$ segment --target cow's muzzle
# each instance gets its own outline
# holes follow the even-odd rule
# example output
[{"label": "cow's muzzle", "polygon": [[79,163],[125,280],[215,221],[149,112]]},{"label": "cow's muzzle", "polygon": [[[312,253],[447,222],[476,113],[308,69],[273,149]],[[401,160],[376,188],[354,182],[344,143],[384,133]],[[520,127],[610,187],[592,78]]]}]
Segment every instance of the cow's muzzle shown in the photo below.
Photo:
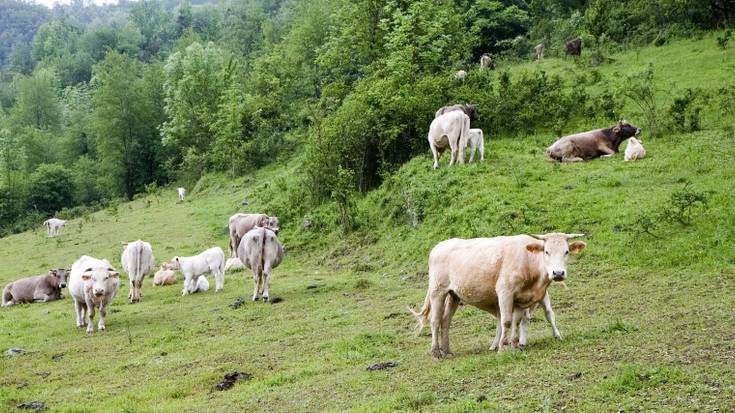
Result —
[{"label": "cow's muzzle", "polygon": [[94,290],[94,295],[97,297],[102,297],[100,296],[104,295],[104,291],[100,290],[96,290],[95,292]]},{"label": "cow's muzzle", "polygon": [[60,288],[64,288],[66,287],[66,283],[61,283],[60,286]]},{"label": "cow's muzzle", "polygon": [[635,134],[635,136],[638,136],[640,134],[641,130],[640,128],[637,128]]},{"label": "cow's muzzle", "polygon": [[556,271],[556,270],[552,272],[552,280],[555,281],[562,281],[566,278],[564,270]]}]

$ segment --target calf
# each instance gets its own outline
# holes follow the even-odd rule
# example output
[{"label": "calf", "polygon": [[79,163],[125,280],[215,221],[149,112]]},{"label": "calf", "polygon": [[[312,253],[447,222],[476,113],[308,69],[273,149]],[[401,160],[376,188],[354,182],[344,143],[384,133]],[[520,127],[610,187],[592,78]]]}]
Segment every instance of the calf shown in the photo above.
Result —
[{"label": "calf", "polygon": [[470,119],[466,114],[460,111],[450,111],[434,119],[431,123],[429,132],[427,137],[434,160],[433,168],[436,169],[439,165],[439,159],[442,153],[446,148],[450,148],[451,156],[449,166],[452,166],[456,162],[463,164],[469,133]]},{"label": "calf", "polygon": [[581,133],[566,136],[559,139],[546,150],[547,154],[550,159],[563,162],[574,162],[592,159],[598,157],[610,157],[617,153],[620,145],[624,140],[637,135],[641,132],[640,128],[630,124],[623,119],[619,123],[612,127],[604,129],[599,129]]},{"label": "calf", "polygon": [[470,161],[471,163],[474,159],[475,150],[479,148],[480,160],[483,161],[484,159],[484,135],[482,129],[473,128],[475,129],[469,129],[469,137],[468,141],[470,148]]},{"label": "calf", "polygon": [[176,280],[176,276],[174,271],[170,267],[169,263],[165,262],[160,264],[160,269],[154,274],[153,285],[155,286],[170,285],[175,284]]},{"label": "calf", "polygon": [[225,266],[225,271],[240,269],[244,268],[244,266],[242,262],[239,258],[235,257],[227,259]]},{"label": "calf", "polygon": [[631,138],[628,140],[628,144],[624,153],[624,160],[627,161],[638,160],[643,159],[646,155],[646,150],[642,145],[641,141],[635,138]]},{"label": "calf", "polygon": [[180,186],[177,190],[178,198],[179,202],[184,202],[185,194],[185,188],[181,187]]},{"label": "calf", "polygon": [[43,224],[47,229],[47,237],[53,237],[58,236],[60,228],[65,225],[66,222],[67,221],[55,218],[51,218],[43,222]]},{"label": "calf", "polygon": [[11,282],[4,288],[2,295],[2,307],[8,307],[16,304],[23,303],[46,302],[65,298],[61,290],[66,287],[68,273],[69,269],[50,269],[47,274],[24,278]]},{"label": "calf", "polygon": [[455,80],[464,81],[465,78],[467,74],[468,73],[464,70],[460,70],[456,72],[455,72],[454,76]]},{"label": "calf", "polygon": [[224,271],[225,260],[223,250],[219,247],[213,247],[195,256],[187,257],[182,257],[176,256],[170,261],[171,269],[177,269],[181,271],[184,276],[184,286],[182,290],[182,296],[198,291],[196,278],[207,273],[213,273],[216,283],[216,291],[223,290],[225,269]]},{"label": "calf", "polygon": [[[507,342],[507,333],[515,319],[520,325],[521,335],[524,346],[527,335],[529,309],[540,303],[546,308],[551,309],[547,291],[550,283],[562,281],[566,278],[566,261],[570,252],[579,253],[587,246],[582,241],[569,244],[566,240],[583,235],[575,234],[553,233],[533,236],[525,235],[470,239],[451,239],[440,243],[432,249],[429,258],[429,286],[421,312],[411,311],[418,320],[419,331],[429,319],[432,331],[431,357],[436,360],[453,355],[449,349],[448,333],[452,317],[461,302],[491,313],[498,319],[496,337],[490,349],[504,350]],[[553,317],[549,322],[554,326]]]},{"label": "calf", "polygon": [[76,327],[86,326],[86,333],[94,333],[93,321],[96,307],[99,311],[100,317],[98,324],[98,330],[104,330],[107,309],[116,295],[119,285],[119,273],[106,259],[102,260],[88,256],[81,256],[72,266],[69,278],[69,292],[74,300],[76,315]]},{"label": "calf", "polygon": [[153,271],[154,259],[150,243],[138,239],[137,241],[126,244],[121,257],[121,261],[124,271],[128,273],[130,290],[128,298],[131,303],[139,302],[141,297],[141,290],[145,276]]},{"label": "calf", "polygon": [[274,232],[266,228],[259,227],[251,230],[243,237],[238,247],[238,255],[245,266],[251,269],[253,273],[254,285],[254,291],[252,300],[255,301],[262,296],[264,301],[268,301],[269,297],[269,279],[272,269],[277,267],[281,262],[283,258],[283,249]]}]

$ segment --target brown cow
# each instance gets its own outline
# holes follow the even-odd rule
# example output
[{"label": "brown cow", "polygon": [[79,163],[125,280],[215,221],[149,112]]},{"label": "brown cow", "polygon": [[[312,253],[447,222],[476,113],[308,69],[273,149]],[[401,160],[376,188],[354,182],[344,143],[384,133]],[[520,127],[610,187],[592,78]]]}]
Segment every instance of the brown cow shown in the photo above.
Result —
[{"label": "brown cow", "polygon": [[547,154],[550,159],[563,162],[574,162],[592,159],[598,157],[610,157],[617,153],[620,145],[624,140],[637,135],[641,132],[640,128],[630,124],[624,120],[622,120],[612,127],[604,129],[599,129],[581,133],[566,136],[559,139],[547,149]]},{"label": "brown cow", "polygon": [[480,68],[481,70],[486,69],[495,70],[496,66],[495,62],[490,55],[486,54],[483,54],[480,59]]},{"label": "brown cow", "polygon": [[480,115],[475,104],[454,104],[456,105],[445,106],[437,110],[435,114],[435,119],[442,115],[449,112],[454,111],[462,111],[469,117],[471,121],[476,121],[480,119]]},{"label": "brown cow", "polygon": [[582,40],[580,37],[576,37],[566,43],[566,55],[579,56],[581,55],[582,47]]},{"label": "brown cow", "polygon": [[551,283],[563,281],[567,277],[566,264],[569,253],[580,253],[587,245],[583,242],[568,243],[568,239],[583,235],[578,234],[550,233],[543,235],[523,235],[468,239],[450,239],[437,244],[429,254],[429,284],[423,307],[419,312],[410,311],[416,316],[420,328],[430,319],[432,334],[431,355],[436,360],[452,355],[449,346],[448,333],[452,317],[461,302],[491,313],[498,319],[496,337],[491,349],[505,350],[508,334],[514,320],[520,323],[522,339],[526,334],[528,323],[528,310],[540,303],[546,308],[551,308],[547,290]]},{"label": "brown cow", "polygon": [[51,269],[44,275],[33,276],[17,280],[6,285],[3,291],[2,298],[2,306],[7,307],[20,303],[46,302],[55,300],[64,299],[62,289],[66,287],[67,277],[70,270],[66,269]]}]

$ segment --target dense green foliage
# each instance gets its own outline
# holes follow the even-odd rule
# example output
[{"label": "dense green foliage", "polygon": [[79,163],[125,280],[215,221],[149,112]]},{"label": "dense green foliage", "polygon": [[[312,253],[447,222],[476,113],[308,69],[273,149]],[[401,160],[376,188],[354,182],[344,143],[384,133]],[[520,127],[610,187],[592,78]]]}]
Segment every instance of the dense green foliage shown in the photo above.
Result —
[{"label": "dense green foliage", "polygon": [[[571,128],[609,122],[632,109],[626,100],[644,93],[651,102],[653,90],[628,91],[615,75],[604,76],[590,66],[605,63],[605,56],[629,44],[663,44],[673,38],[731,25],[735,4],[730,0],[662,0],[652,1],[510,0],[413,1],[293,0],[202,1],[144,0],[97,7],[79,0],[50,10],[18,1],[0,1],[0,70],[0,144],[3,191],[27,204],[29,176],[43,164],[59,164],[69,168],[73,183],[71,205],[104,205],[119,197],[131,199],[147,187],[176,181],[190,187],[206,172],[226,172],[233,178],[300,151],[303,166],[290,182],[297,210],[333,201],[344,206],[349,198],[376,187],[403,163],[426,150],[425,135],[434,110],[448,103],[473,102],[480,106],[481,118],[478,124],[490,136],[520,136],[538,131],[569,132]],[[685,99],[639,109],[654,136],[672,119],[688,123],[690,131],[700,127],[697,110],[712,102],[708,94],[678,91]],[[586,50],[573,73],[549,73],[543,69],[507,70],[511,61],[529,59],[533,45],[544,41],[549,57],[562,55],[565,40],[582,35]],[[499,71],[476,71],[480,55],[488,52],[500,61]],[[460,68],[470,72],[465,82],[456,82],[451,74]],[[0,223],[0,233],[19,228],[13,220]],[[720,47],[727,49],[727,40],[718,40]]]}]

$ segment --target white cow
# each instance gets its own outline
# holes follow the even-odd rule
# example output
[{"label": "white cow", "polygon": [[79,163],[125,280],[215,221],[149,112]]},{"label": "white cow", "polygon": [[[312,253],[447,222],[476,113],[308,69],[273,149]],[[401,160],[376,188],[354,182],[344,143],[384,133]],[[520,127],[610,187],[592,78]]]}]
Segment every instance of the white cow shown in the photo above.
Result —
[{"label": "white cow", "polygon": [[140,240],[126,244],[121,257],[121,261],[124,271],[128,273],[130,290],[128,297],[131,303],[139,302],[141,297],[141,290],[143,283],[144,276],[154,271],[154,259],[151,245],[147,242]]},{"label": "white cow", "polygon": [[566,262],[570,252],[577,253],[583,250],[587,244],[580,242],[568,243],[568,239],[582,235],[576,234],[553,233],[533,236],[525,235],[470,239],[450,239],[437,244],[432,250],[429,257],[429,284],[423,307],[420,312],[413,312],[421,327],[430,319],[432,334],[431,354],[435,360],[450,356],[448,333],[452,317],[461,302],[491,313],[498,319],[496,337],[490,349],[504,350],[511,325],[520,324],[520,346],[526,346],[530,309],[539,304],[543,305],[556,336],[558,335],[552,313],[549,318],[550,302],[547,289],[552,282],[564,281],[567,275]]},{"label": "white cow", "polygon": [[181,187],[179,187],[178,189],[177,187],[178,197],[178,198],[180,202],[184,202],[185,192],[185,188]]},{"label": "white cow", "polygon": [[262,296],[264,301],[268,301],[269,297],[269,280],[272,269],[277,267],[281,262],[283,258],[283,249],[276,236],[275,232],[267,228],[261,227],[256,227],[243,236],[238,247],[238,254],[243,264],[252,270],[254,282],[254,291],[252,300],[255,301]]},{"label": "white cow", "polygon": [[104,330],[107,308],[116,294],[119,287],[119,274],[106,259],[101,260],[88,256],[81,256],[72,266],[68,286],[75,305],[77,327],[86,326],[87,333],[92,333],[94,329],[92,324],[96,307],[100,310],[100,317],[97,330]]},{"label": "white cow", "polygon": [[455,80],[464,81],[465,78],[467,74],[468,73],[464,70],[460,70],[456,72],[455,72],[454,76]]},{"label": "white cow", "polygon": [[58,235],[61,227],[65,225],[66,222],[67,221],[55,218],[51,218],[43,222],[43,224],[47,229],[48,237],[54,237]]},{"label": "white cow", "polygon": [[470,162],[474,161],[475,150],[479,148],[480,160],[483,161],[484,159],[484,135],[481,129],[474,128],[469,130],[469,138],[468,140],[470,148]]},{"label": "white cow", "polygon": [[244,268],[244,265],[240,259],[236,257],[231,258],[227,259],[225,266],[225,271],[235,270]]},{"label": "white cow", "polygon": [[534,53],[537,60],[542,60],[544,57],[545,46],[544,43],[540,43],[534,47]]},{"label": "white cow", "polygon": [[451,153],[450,166],[457,162],[463,165],[464,161],[465,151],[469,137],[470,118],[462,111],[452,111],[435,118],[431,123],[428,138],[434,161],[433,168],[436,169],[439,165],[438,161],[443,151],[449,146]]},{"label": "white cow", "polygon": [[638,160],[643,159],[646,155],[646,151],[643,146],[641,141],[635,138],[630,138],[627,145],[626,149],[624,153],[624,160],[627,161]]},{"label": "white cow", "polygon": [[186,295],[194,292],[198,290],[196,278],[207,273],[213,273],[216,283],[216,291],[222,290],[224,285],[225,261],[224,251],[219,247],[213,247],[195,256],[187,257],[176,256],[170,261],[170,269],[180,270],[184,276],[184,287],[182,291],[182,295]]}]

